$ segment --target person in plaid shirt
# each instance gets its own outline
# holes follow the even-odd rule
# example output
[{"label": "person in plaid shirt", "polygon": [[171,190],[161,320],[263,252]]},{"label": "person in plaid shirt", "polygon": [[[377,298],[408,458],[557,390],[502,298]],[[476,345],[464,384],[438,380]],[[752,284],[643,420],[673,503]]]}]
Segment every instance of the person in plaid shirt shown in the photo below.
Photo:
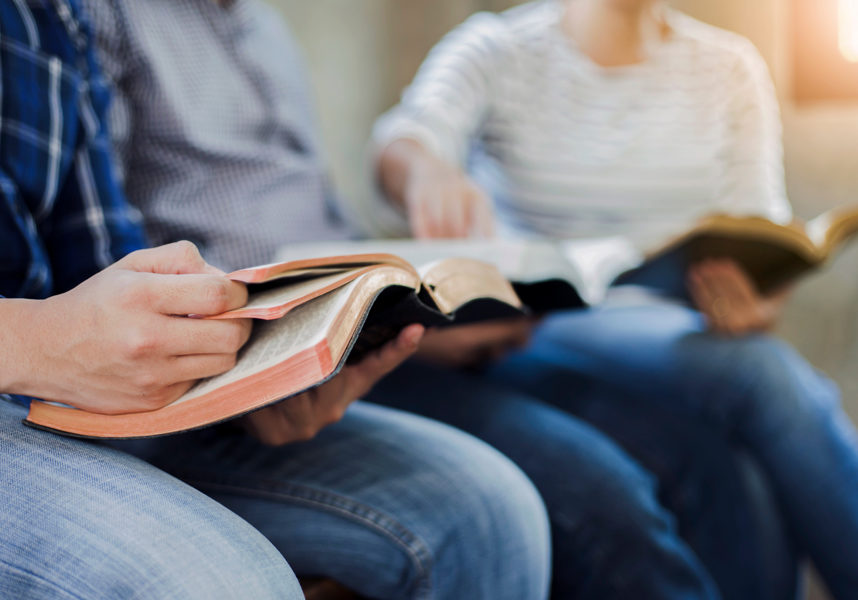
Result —
[{"label": "person in plaid shirt", "polygon": [[[292,449],[288,459],[275,464],[278,473],[292,471],[293,488],[312,495],[272,511],[268,500],[233,484],[228,495],[228,507],[149,464],[118,449],[26,428],[22,423],[29,397],[57,400],[94,412],[117,413],[154,409],[172,401],[197,380],[229,369],[252,329],[248,321],[205,321],[175,315],[214,314],[245,304],[247,291],[204,261],[195,246],[186,241],[147,250],[136,212],[128,206],[115,179],[104,116],[110,98],[92,54],[89,26],[81,18],[78,0],[0,0],[0,381],[0,598],[304,598],[292,569],[270,538],[286,531],[289,522],[306,522],[338,532],[344,544],[396,533],[405,559],[417,560],[426,576],[403,584],[417,597],[446,597],[432,588],[431,562],[467,570],[461,576],[505,586],[509,594],[482,597],[541,598],[547,588],[548,538],[545,512],[534,489],[514,466],[483,444],[439,424],[379,407]],[[310,437],[416,349],[422,328],[406,328],[397,340],[316,390],[244,418],[245,429],[270,447]],[[213,428],[199,432],[198,452],[224,452],[222,462],[257,466],[269,460],[272,449],[257,442],[236,457],[227,446],[248,432]],[[363,522],[351,523],[314,506],[329,494],[329,481],[364,481],[354,497],[339,497],[341,506],[362,505]],[[425,527],[444,542],[444,552],[426,556],[426,540],[408,536],[425,505],[437,520]],[[409,510],[380,515],[372,503],[404,496],[403,482],[415,500]],[[463,561],[465,555],[480,555],[485,566]]]}]

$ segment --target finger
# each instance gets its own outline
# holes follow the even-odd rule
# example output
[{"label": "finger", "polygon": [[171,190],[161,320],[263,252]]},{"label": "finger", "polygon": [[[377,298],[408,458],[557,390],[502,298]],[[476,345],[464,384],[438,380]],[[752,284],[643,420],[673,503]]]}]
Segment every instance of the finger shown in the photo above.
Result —
[{"label": "finger", "polygon": [[423,205],[417,198],[408,198],[406,202],[409,224],[412,236],[418,239],[425,239],[427,236],[427,226],[425,213]]},{"label": "finger", "polygon": [[690,269],[688,277],[688,288],[696,307],[705,317],[710,329],[720,331],[724,329],[723,319],[723,315],[719,312],[715,310],[718,306],[718,296],[707,277],[708,271],[705,265],[701,263]]},{"label": "finger", "polygon": [[[126,400],[133,405],[139,406],[139,410],[134,412],[143,412],[157,410],[171,404],[180,398],[194,385],[195,381],[179,381],[162,387],[156,391],[149,394],[141,400],[141,396],[131,396]],[[112,411],[106,410],[107,413],[116,414]]]},{"label": "finger", "polygon": [[212,316],[244,306],[247,301],[247,289],[244,284],[230,280],[220,275],[186,274],[182,275],[149,275],[148,283],[150,287],[148,291],[154,310],[166,315],[191,315]]},{"label": "finger", "polygon": [[750,279],[737,265],[730,266],[737,296],[741,298],[739,315],[733,332],[737,335],[747,334],[756,331],[761,331],[770,327],[774,323],[776,312],[774,304],[759,294]]},{"label": "finger", "polygon": [[366,394],[374,384],[416,352],[425,331],[422,325],[411,325],[402,330],[398,337],[367,357],[358,364],[351,367],[344,391],[350,401]]},{"label": "finger", "polygon": [[487,239],[494,237],[495,233],[495,219],[490,200],[481,190],[475,190],[475,199],[472,204],[471,224],[468,231],[470,236]]},{"label": "finger", "polygon": [[218,354],[194,355],[170,357],[163,369],[163,380],[165,384],[172,384],[184,382],[193,382],[225,373],[233,368],[236,362],[236,354],[232,353]]},{"label": "finger", "polygon": [[449,226],[446,221],[447,217],[444,212],[447,210],[446,194],[435,191],[432,195],[427,198],[426,206],[428,215],[428,222],[429,236],[434,239],[448,237],[448,230]]},{"label": "finger", "polygon": [[415,204],[415,212],[417,219],[416,235],[418,239],[431,239],[433,236],[433,230],[434,226],[432,216],[431,199],[427,198],[422,198]]},{"label": "finger", "polygon": [[723,314],[722,323],[726,332],[732,335],[741,335],[750,330],[755,322],[759,320],[761,308],[757,298],[744,274],[730,261],[717,261],[711,267],[711,274],[710,282],[723,305],[722,309]]},{"label": "finger", "polygon": [[443,237],[450,238],[460,238],[465,236],[467,231],[467,215],[469,211],[469,198],[457,188],[453,188],[444,195],[443,200],[444,204],[442,220]]},{"label": "finger", "polygon": [[711,309],[715,297],[713,291],[707,283],[705,275],[705,271],[699,263],[689,270],[687,277],[687,287],[698,310],[707,314]]},{"label": "finger", "polygon": [[252,320],[246,319],[211,320],[194,319],[186,317],[167,317],[163,323],[162,334],[168,345],[164,348],[170,356],[179,356],[213,354],[235,354],[249,339],[252,329]]},{"label": "finger", "polygon": [[712,264],[711,269],[713,283],[718,287],[720,292],[729,299],[731,303],[737,304],[744,303],[747,299],[745,292],[750,286],[750,285],[743,273],[730,261],[717,261]]},{"label": "finger", "polygon": [[135,252],[130,254],[118,262],[122,267],[137,271],[164,274],[199,274],[222,275],[222,271],[206,263],[198,249],[193,243],[186,241],[178,242]]},{"label": "finger", "polygon": [[751,281],[739,267],[733,263],[725,263],[722,268],[724,273],[725,281],[729,281],[733,295],[731,301],[736,304],[730,315],[731,327],[730,331],[734,335],[743,335],[762,328],[766,320],[767,308],[764,301],[757,293]]}]

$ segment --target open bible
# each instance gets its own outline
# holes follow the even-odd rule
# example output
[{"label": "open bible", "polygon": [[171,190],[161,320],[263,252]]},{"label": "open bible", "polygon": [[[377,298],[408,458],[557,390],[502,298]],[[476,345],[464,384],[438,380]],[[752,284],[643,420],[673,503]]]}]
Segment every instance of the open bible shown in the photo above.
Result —
[{"label": "open bible", "polygon": [[760,217],[741,217],[715,214],[702,219],[696,226],[646,253],[639,265],[625,272],[616,274],[613,280],[614,285],[628,283],[646,285],[678,297],[686,297],[685,274],[690,265],[708,258],[725,258],[735,261],[748,275],[760,293],[767,294],[793,282],[803,275],[821,266],[833,257],[858,231],[858,207],[844,207],[830,210],[806,223],[796,220],[784,226]]},{"label": "open bible", "polygon": [[743,268],[761,293],[769,293],[825,263],[858,231],[858,207],[831,210],[805,224],[797,220],[785,226],[757,216],[709,215],[681,233],[650,248],[641,248],[622,237],[566,240],[523,239],[519,240],[376,240],[290,246],[281,252],[282,259],[319,256],[325,253],[391,252],[419,264],[435,259],[459,256],[492,263],[510,281],[525,304],[544,310],[600,304],[612,288],[622,285],[637,285],[676,299],[687,300],[686,277],[690,265],[705,259],[731,259]]},{"label": "open bible", "polygon": [[440,326],[582,307],[601,302],[612,287],[625,283],[645,286],[675,297],[685,297],[685,275],[688,265],[705,258],[730,258],[740,264],[764,293],[787,283],[826,261],[858,228],[858,209],[831,211],[806,224],[779,225],[757,217],[710,216],[681,235],[646,253],[622,239],[562,241],[438,241],[388,240],[293,246],[284,250],[284,262],[238,271],[229,276],[250,286],[247,306],[214,318],[260,318],[234,369],[227,373],[200,382],[177,401],[157,411],[119,415],[92,414],[59,404],[33,401],[27,424],[79,436],[121,438],[163,435],[216,423],[260,408],[318,385],[335,375],[348,360],[355,360],[392,338],[409,323]]},{"label": "open bible", "polygon": [[174,403],[154,411],[115,415],[95,414],[54,402],[33,401],[25,423],[39,428],[82,437],[124,438],[147,437],[174,433],[213,424],[260,408],[323,383],[335,375],[348,360],[359,360],[364,354],[396,336],[401,329],[412,323],[439,326],[526,314],[529,310],[509,283],[492,264],[461,257],[435,261],[418,269],[401,258],[387,253],[302,260],[247,269],[229,274],[232,279],[249,284],[249,301],[244,307],[212,318],[258,318],[248,344],[240,351],[236,366],[227,373],[200,381]]}]

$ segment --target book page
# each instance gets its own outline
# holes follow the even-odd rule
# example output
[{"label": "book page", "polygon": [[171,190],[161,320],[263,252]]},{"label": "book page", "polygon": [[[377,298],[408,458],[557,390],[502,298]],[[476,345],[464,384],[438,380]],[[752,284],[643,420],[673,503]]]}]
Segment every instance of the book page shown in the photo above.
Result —
[{"label": "book page", "polygon": [[253,292],[251,287],[247,304],[236,312],[244,312],[250,310],[268,310],[297,303],[308,300],[317,295],[319,291],[331,286],[335,286],[339,283],[357,275],[362,269],[352,269],[348,270],[338,270],[333,274],[324,275],[291,283],[287,282],[276,287],[259,292]]},{"label": "book page", "polygon": [[353,288],[359,282],[355,281],[299,307],[293,310],[287,318],[270,321],[259,321],[254,323],[254,327],[249,341],[239,353],[236,366],[227,373],[200,381],[176,402],[180,403],[196,398],[221,387],[245,378],[274,366],[302,351],[313,347],[326,338],[333,323],[344,309]]},{"label": "book page", "polygon": [[596,304],[604,300],[608,290],[619,275],[640,265],[644,259],[643,253],[624,237],[615,237],[611,238],[568,241],[563,244],[563,254],[568,261],[577,267],[581,282],[578,290],[583,299],[592,305]]},{"label": "book page", "polygon": [[625,238],[613,237],[562,241],[544,240],[378,240],[329,244],[318,244],[291,246],[284,249],[281,255],[284,259],[306,258],[341,252],[386,252],[399,255],[417,266],[422,275],[438,261],[449,258],[461,257],[479,260],[496,265],[503,275],[514,283],[529,284],[547,280],[560,279],[569,282],[589,304],[595,304],[603,299],[609,286],[619,274],[640,264],[644,254]]},{"label": "book page", "polygon": [[467,258],[495,265],[507,279],[517,283],[530,283],[549,278],[566,279],[576,286],[581,279],[577,265],[570,263],[564,255],[563,242],[532,240],[424,240],[401,239],[397,240],[370,240],[366,241],[292,245],[286,247],[278,254],[278,258],[286,260],[321,257],[332,254],[382,252],[398,255],[415,265],[422,274],[436,262],[449,258]]},{"label": "book page", "polygon": [[820,250],[822,257],[827,258],[834,253],[838,246],[858,232],[858,207],[852,206],[845,206],[828,210],[806,224],[806,229],[807,234]]}]

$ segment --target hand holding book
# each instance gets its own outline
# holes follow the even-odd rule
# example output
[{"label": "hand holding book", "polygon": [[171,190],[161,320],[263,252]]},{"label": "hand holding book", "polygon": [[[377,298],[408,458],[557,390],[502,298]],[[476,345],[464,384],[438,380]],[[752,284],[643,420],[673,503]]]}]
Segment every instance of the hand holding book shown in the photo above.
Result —
[{"label": "hand holding book", "polygon": [[27,310],[8,326],[22,330],[8,346],[16,350],[17,358],[5,361],[4,372],[16,371],[9,382],[2,382],[4,392],[62,401],[77,408],[102,413],[131,413],[154,410],[170,403],[187,391],[196,380],[225,372],[234,365],[239,348],[247,341],[252,324],[244,319],[227,322],[207,321],[181,316],[192,312],[211,315],[244,305],[248,296],[244,285],[228,280],[225,274],[207,264],[191,244],[181,243],[133,253],[66,293],[43,300],[6,300]]},{"label": "hand holding book", "polygon": [[420,343],[424,331],[422,326],[414,325],[405,328],[397,338],[364,358],[357,364],[344,367],[340,373],[327,383],[243,417],[240,423],[249,433],[266,445],[277,446],[292,442],[312,439],[321,429],[340,420],[351,403],[368,393],[376,383],[414,353]]},{"label": "hand holding book", "polygon": [[739,336],[755,332],[766,331],[774,327],[788,297],[791,288],[787,287],[767,295],[758,292],[752,281],[739,265],[730,260],[718,260],[708,259],[692,265],[689,269],[687,284],[690,296],[695,306],[706,318],[710,330],[728,336]]},{"label": "hand holding book", "polygon": [[[259,319],[249,342],[238,355],[235,368],[197,383],[177,400],[157,410],[136,414],[105,415],[43,402],[32,402],[28,424],[80,436],[126,438],[173,433],[244,415],[325,384],[341,371],[391,340],[408,325],[418,323],[425,326],[464,325],[506,318],[520,318],[596,304],[616,285],[637,284],[683,300],[691,294],[716,328],[732,333],[764,327],[781,300],[777,290],[824,262],[858,230],[858,208],[828,212],[805,226],[798,223],[785,226],[754,217],[713,216],[653,251],[641,253],[621,240],[525,241],[375,241],[288,249],[290,261],[233,272],[229,277],[252,287],[247,305],[216,317],[231,321],[249,317]],[[193,309],[194,299],[181,300],[163,316],[213,312]],[[693,267],[705,259],[737,264],[741,269],[726,268]],[[44,394],[48,397],[75,404],[61,395]],[[475,333],[467,342],[481,341]],[[214,325],[220,321],[195,321]]]}]

